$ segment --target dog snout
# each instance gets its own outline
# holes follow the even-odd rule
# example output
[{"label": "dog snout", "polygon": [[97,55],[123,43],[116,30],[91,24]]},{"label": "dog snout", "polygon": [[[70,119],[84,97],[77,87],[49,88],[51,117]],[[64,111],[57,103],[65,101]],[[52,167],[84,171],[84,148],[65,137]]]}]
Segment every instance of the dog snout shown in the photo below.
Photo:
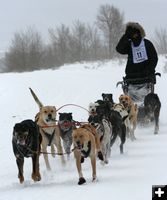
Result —
[{"label": "dog snout", "polygon": [[92,124],[90,125],[95,126],[95,123],[93,122],[90,123]]},{"label": "dog snout", "polygon": [[81,149],[82,147],[80,140],[77,140],[76,143],[78,149]]},{"label": "dog snout", "polygon": [[52,118],[52,114],[48,114],[48,118],[51,119]]},{"label": "dog snout", "polygon": [[25,144],[25,140],[22,138],[23,139],[19,138],[17,141],[17,144],[20,145],[24,146]]},{"label": "dog snout", "polygon": [[67,125],[69,123],[68,120],[64,120],[64,122],[63,123]]}]

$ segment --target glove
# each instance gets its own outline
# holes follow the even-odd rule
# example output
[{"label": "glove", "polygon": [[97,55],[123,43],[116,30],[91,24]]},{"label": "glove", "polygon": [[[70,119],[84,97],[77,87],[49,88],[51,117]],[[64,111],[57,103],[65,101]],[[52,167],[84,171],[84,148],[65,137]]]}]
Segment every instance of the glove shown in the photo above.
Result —
[{"label": "glove", "polygon": [[129,39],[131,39],[133,32],[134,32],[132,27],[130,26],[129,25],[126,29],[125,34],[128,38]]},{"label": "glove", "polygon": [[136,34],[138,34],[140,37],[140,31],[137,29],[133,27],[129,26],[127,26],[125,33],[125,34],[128,38],[129,39],[133,39],[133,35]]}]

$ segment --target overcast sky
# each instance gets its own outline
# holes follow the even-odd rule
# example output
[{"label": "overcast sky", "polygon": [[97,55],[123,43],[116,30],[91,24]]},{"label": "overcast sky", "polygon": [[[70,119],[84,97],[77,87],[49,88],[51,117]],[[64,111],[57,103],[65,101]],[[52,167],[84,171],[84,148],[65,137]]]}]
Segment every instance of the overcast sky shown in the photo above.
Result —
[{"label": "overcast sky", "polygon": [[42,35],[46,39],[48,36],[48,28],[54,28],[62,23],[68,25],[70,25],[77,19],[84,22],[92,23],[95,21],[100,5],[109,4],[119,8],[120,11],[124,13],[125,18],[125,22],[130,21],[138,21],[144,28],[148,37],[152,37],[155,28],[163,28],[167,29],[167,0],[0,0],[0,51],[7,51],[12,39],[15,32],[22,31],[26,30],[27,27],[32,26],[36,28]]}]

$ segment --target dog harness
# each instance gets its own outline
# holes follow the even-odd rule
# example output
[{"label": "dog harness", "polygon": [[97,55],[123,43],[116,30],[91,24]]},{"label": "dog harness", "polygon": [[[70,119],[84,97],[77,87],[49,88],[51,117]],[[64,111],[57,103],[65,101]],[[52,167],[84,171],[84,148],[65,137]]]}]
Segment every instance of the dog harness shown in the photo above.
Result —
[{"label": "dog harness", "polygon": [[64,130],[63,128],[64,127],[60,125],[62,124],[58,123],[58,125],[60,132],[61,136],[63,137],[67,132],[72,131],[73,125],[74,124],[71,125],[72,122],[69,122],[69,124],[68,129]]},{"label": "dog harness", "polygon": [[55,128],[52,134],[50,134],[48,133],[43,130],[42,130],[48,140],[48,146],[51,146],[51,144],[55,134]]},{"label": "dog harness", "polygon": [[17,158],[22,159],[25,157],[27,157],[27,158],[32,156],[32,152],[28,149],[31,149],[32,145],[32,139],[29,135],[29,138],[28,136],[26,140],[26,144],[27,145],[23,146],[19,144],[17,144],[17,141],[14,135],[13,141],[13,145],[14,143],[17,152],[16,155]]}]

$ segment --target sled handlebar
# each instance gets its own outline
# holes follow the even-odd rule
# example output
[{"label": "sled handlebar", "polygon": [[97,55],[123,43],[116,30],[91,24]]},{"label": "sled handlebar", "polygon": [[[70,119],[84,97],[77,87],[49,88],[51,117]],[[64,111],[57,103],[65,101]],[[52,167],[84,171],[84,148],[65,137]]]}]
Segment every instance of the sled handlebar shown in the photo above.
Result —
[{"label": "sled handlebar", "polygon": [[[154,77],[149,77],[139,78],[131,79],[127,79],[123,77],[123,81],[121,81],[117,82],[116,87],[119,87],[117,86],[121,84],[122,86],[129,82],[136,82],[141,81],[150,80],[151,83],[151,80],[154,80]],[[157,72],[154,74],[156,78],[156,76],[159,76],[161,77],[161,73]]]}]

